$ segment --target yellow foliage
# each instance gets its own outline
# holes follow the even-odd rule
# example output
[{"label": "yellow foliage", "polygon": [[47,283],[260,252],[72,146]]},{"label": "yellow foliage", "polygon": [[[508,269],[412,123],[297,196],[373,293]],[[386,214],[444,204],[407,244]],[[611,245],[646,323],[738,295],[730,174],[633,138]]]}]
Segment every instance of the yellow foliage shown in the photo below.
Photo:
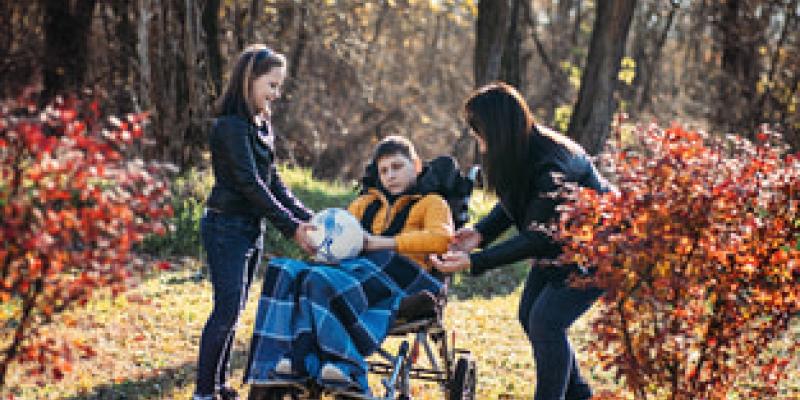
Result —
[{"label": "yellow foliage", "polygon": [[572,105],[566,104],[560,106],[556,108],[554,120],[555,126],[558,130],[562,132],[566,132],[568,128],[569,121],[573,110]]},{"label": "yellow foliage", "polygon": [[618,73],[618,79],[624,82],[629,85],[632,84],[635,77],[635,67],[636,65],[635,60],[629,57],[624,57],[621,61],[621,67]]}]

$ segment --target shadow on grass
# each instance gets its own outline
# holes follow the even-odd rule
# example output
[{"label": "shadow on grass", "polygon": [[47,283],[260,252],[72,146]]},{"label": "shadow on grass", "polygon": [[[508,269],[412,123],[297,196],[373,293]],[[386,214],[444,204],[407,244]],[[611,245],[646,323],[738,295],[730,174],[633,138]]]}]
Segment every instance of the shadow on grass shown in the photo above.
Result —
[{"label": "shadow on grass", "polygon": [[169,285],[179,285],[187,283],[194,284],[202,281],[207,278],[202,270],[197,270],[195,266],[193,274],[188,268],[186,269],[189,273],[183,276],[177,276],[171,277],[163,281],[164,284]]},{"label": "shadow on grass", "polygon": [[530,267],[530,261],[521,261],[509,266],[504,266],[476,277],[465,274],[454,276],[449,291],[451,295],[462,300],[467,300],[475,298],[488,298],[496,296],[504,296],[512,293],[523,284]]},{"label": "shadow on grass", "polygon": [[[88,390],[87,393],[71,397],[62,398],[62,400],[124,400],[151,399],[174,399],[177,391],[182,391],[188,388],[194,388],[196,368],[195,363],[187,363],[181,365],[160,369],[151,376],[135,379],[127,380],[123,382],[102,384]],[[232,371],[236,372],[244,368],[247,358],[247,352],[243,350],[237,350],[232,353]],[[238,387],[239,383],[232,380],[241,378],[231,378],[232,387]],[[244,390],[240,390],[240,395],[245,398]]]}]

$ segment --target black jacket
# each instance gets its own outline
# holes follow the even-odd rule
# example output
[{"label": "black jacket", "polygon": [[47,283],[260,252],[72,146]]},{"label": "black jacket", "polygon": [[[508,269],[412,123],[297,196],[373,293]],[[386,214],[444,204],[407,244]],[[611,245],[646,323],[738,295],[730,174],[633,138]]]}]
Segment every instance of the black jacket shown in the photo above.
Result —
[{"label": "black jacket", "polygon": [[206,202],[208,207],[223,213],[251,216],[258,218],[265,217],[287,237],[292,237],[300,221],[309,221],[311,214],[281,181],[274,165],[274,155],[268,126],[260,129],[253,124],[237,116],[223,116],[216,119],[210,137],[210,145],[212,160],[212,168],[215,179],[214,185]]},{"label": "black jacket", "polygon": [[471,274],[477,275],[491,269],[527,258],[554,259],[561,253],[561,245],[541,230],[531,229],[532,224],[545,224],[553,222],[557,215],[556,208],[559,200],[549,195],[558,189],[556,177],[562,182],[574,182],[581,186],[604,192],[611,190],[610,186],[599,173],[587,154],[576,145],[576,150],[550,153],[528,167],[535,170],[529,190],[522,207],[514,207],[509,193],[498,193],[499,201],[487,216],[476,224],[475,229],[482,234],[484,246],[493,241],[513,224],[518,230],[519,234],[499,244],[471,254]]}]

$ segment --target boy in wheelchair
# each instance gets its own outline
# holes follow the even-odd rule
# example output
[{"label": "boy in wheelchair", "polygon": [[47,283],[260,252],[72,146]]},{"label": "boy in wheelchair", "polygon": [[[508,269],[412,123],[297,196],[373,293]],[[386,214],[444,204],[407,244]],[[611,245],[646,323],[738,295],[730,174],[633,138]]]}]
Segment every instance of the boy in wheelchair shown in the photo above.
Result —
[{"label": "boy in wheelchair", "polygon": [[453,216],[460,225],[466,221],[466,203],[472,188],[472,181],[461,176],[451,157],[440,157],[423,167],[411,143],[405,138],[392,136],[379,143],[362,181],[362,193],[347,208],[361,223],[366,232],[362,257],[329,266],[288,259],[272,259],[267,267],[245,379],[251,385],[251,399],[279,399],[311,384],[353,398],[370,398],[365,357],[377,350],[395,322],[438,316],[445,285],[431,271],[428,255],[446,252],[455,227]]}]

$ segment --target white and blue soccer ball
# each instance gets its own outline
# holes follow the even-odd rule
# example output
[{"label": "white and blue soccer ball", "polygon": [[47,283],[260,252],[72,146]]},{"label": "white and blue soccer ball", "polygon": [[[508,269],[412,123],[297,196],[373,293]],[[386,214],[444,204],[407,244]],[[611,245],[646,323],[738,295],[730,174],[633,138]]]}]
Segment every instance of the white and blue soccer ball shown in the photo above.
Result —
[{"label": "white and blue soccer ball", "polygon": [[343,260],[356,257],[362,250],[365,234],[358,220],[346,210],[339,208],[328,208],[320,211],[313,216],[310,223],[316,226],[315,230],[307,232],[316,250],[314,257],[315,262],[334,264]]}]

